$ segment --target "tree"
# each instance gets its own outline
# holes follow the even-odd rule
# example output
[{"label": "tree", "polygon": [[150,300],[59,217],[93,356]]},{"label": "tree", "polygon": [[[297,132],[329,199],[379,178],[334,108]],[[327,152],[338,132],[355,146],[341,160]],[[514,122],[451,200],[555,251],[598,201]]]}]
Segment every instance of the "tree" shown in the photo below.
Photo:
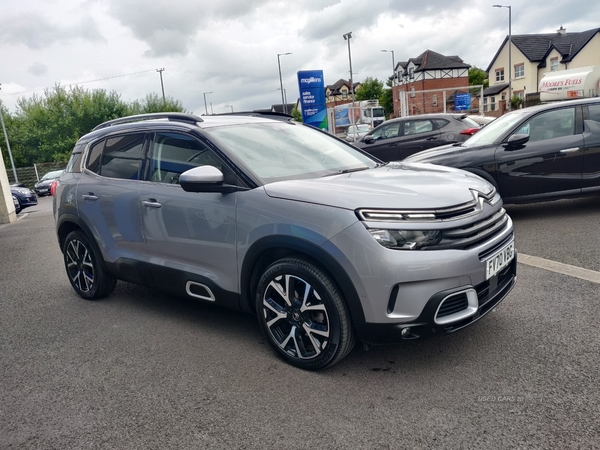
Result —
[{"label": "tree", "polygon": [[299,122],[303,122],[303,119],[302,114],[297,105],[296,104],[292,110],[291,114],[295,120]]},{"label": "tree", "polygon": [[468,73],[469,81],[469,85],[483,85],[484,89],[489,86],[489,81],[487,75],[485,71],[476,67],[470,68]]},{"label": "tree", "polygon": [[181,102],[169,96],[165,98],[165,102],[157,93],[147,94],[143,101],[136,100],[129,105],[128,110],[128,115],[164,112],[187,112],[183,107]]},{"label": "tree", "polygon": [[376,78],[367,77],[355,93],[355,100],[357,101],[379,99],[383,93],[383,83]]},{"label": "tree", "polygon": [[101,89],[90,91],[78,86],[68,90],[58,84],[52,89],[47,89],[43,95],[34,95],[30,98],[20,98],[17,102],[17,112],[12,115],[6,114],[5,120],[16,167],[29,166],[35,163],[55,161],[67,162],[73,148],[78,139],[99,124],[109,120],[135,114],[170,111],[185,112],[181,102],[169,97],[164,100],[156,94],[148,94],[144,100],[128,103],[121,100],[120,95],[114,91],[108,92]]},{"label": "tree", "polygon": [[392,81],[392,76],[386,82],[387,89],[383,89],[381,96],[379,98],[380,105],[384,108],[386,116],[388,119],[393,112],[394,112],[393,107],[393,102]]}]

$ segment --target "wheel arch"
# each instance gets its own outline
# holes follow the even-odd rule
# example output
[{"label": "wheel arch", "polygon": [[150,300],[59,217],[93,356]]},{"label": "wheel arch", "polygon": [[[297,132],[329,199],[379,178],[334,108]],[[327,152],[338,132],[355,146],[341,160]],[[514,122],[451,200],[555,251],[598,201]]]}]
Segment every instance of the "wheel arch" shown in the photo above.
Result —
[{"label": "wheel arch", "polygon": [[241,271],[241,287],[240,306],[242,310],[255,313],[254,301],[255,297],[255,292],[260,276],[269,265],[276,261],[289,256],[302,257],[310,261],[326,273],[338,287],[346,303],[353,322],[364,322],[365,318],[359,295],[351,278],[338,260],[323,248],[309,241],[289,236],[267,236],[260,239],[253,244],[245,255]]}]

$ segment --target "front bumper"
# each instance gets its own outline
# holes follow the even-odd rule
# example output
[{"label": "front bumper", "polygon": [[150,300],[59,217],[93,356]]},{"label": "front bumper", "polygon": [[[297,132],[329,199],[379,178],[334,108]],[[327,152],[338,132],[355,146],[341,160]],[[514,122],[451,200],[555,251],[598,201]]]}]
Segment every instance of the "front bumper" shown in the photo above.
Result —
[{"label": "front bumper", "polygon": [[[387,323],[354,323],[356,333],[363,342],[374,344],[384,344],[393,343],[425,337],[446,335],[467,327],[480,319],[493,309],[505,298],[515,285],[516,278],[517,255],[515,251],[515,256],[512,262],[502,272],[486,281],[474,286],[463,286],[438,292],[429,299],[418,318],[413,321],[393,324]],[[477,295],[477,307],[475,312],[462,320],[446,324],[441,324],[436,319],[436,315],[443,300],[449,297],[474,288]]]}]

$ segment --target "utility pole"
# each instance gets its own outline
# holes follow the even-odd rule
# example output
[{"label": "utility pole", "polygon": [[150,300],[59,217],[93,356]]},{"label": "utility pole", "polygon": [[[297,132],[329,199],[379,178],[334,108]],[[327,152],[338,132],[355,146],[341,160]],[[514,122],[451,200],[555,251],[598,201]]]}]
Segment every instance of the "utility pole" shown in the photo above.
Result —
[{"label": "utility pole", "polygon": [[[5,137],[7,148],[12,169],[16,184],[17,182],[18,184],[18,178],[14,163],[14,162],[10,146],[9,141],[4,122],[2,113],[2,109],[0,106],[0,120],[3,132]],[[0,91],[1,89],[1,82],[0,84]]]},{"label": "utility pole", "polygon": [[166,102],[164,88],[162,73],[165,69],[163,68],[159,68],[161,69],[156,69],[157,73],[158,71],[160,75],[161,86],[163,101],[163,105],[166,106]]},{"label": "utility pole", "polygon": [[345,34],[344,33],[343,37],[348,43],[349,68],[350,78],[350,84],[352,99],[352,105],[354,108],[355,98],[352,67],[350,41],[352,37],[352,32],[349,32]]}]

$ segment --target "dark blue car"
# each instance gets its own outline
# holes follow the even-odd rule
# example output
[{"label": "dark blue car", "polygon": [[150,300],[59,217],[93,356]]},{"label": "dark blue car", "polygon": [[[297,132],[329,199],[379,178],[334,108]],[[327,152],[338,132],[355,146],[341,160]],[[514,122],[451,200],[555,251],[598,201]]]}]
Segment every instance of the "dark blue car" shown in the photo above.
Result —
[{"label": "dark blue car", "polygon": [[15,184],[10,186],[12,195],[18,201],[19,205],[15,202],[15,209],[17,213],[24,208],[37,205],[38,203],[37,195],[33,191],[21,184]]}]

